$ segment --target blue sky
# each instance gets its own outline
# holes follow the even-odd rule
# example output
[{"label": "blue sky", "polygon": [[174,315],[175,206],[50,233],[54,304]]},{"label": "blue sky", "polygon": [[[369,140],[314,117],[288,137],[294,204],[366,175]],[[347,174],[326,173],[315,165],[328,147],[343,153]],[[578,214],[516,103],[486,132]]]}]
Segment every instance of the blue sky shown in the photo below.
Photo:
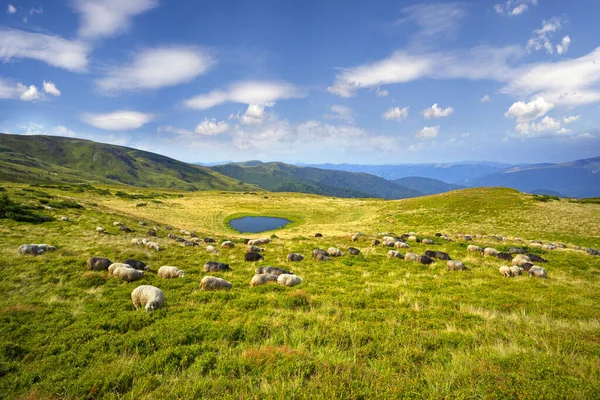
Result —
[{"label": "blue sky", "polygon": [[54,1],[0,0],[0,132],[68,136],[135,147],[187,161],[251,160],[317,163],[355,163],[372,164],[485,160],[512,163],[559,162],[600,155],[600,1],[505,0],[449,2],[319,0],[315,1],[248,1],[82,0]]}]

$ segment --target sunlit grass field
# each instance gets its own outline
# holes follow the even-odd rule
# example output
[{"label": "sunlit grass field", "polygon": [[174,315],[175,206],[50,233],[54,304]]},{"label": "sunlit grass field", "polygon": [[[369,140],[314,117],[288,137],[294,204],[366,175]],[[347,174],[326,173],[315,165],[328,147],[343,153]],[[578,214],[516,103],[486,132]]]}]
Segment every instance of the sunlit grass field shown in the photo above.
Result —
[{"label": "sunlit grass field", "polygon": [[[600,204],[576,204],[565,200],[541,202],[529,195],[506,189],[472,189],[407,200],[344,199],[289,193],[180,192],[111,187],[105,188],[67,186],[43,187],[2,184],[11,200],[36,208],[50,204],[55,209],[35,211],[56,219],[39,225],[0,218],[0,398],[30,399],[63,398],[163,399],[168,398],[507,398],[600,399],[600,259],[573,248],[550,250],[529,249],[547,259],[548,279],[502,277],[497,268],[510,262],[466,252],[468,243],[505,251],[511,246],[527,246],[530,239],[559,242],[572,246],[600,248]],[[443,260],[429,266],[385,257],[389,247],[371,246],[372,240],[390,232],[400,235],[411,230],[436,244],[411,243],[409,251],[421,254],[428,249],[444,251],[465,263],[469,271],[449,272]],[[89,256],[106,256],[114,262],[136,257],[152,268],[142,280],[126,284],[104,272],[88,272],[85,262]],[[226,224],[231,218],[247,215],[285,216],[293,222],[283,229],[253,235],[237,233]],[[292,288],[271,285],[249,288],[255,267],[270,265],[291,269],[304,283]],[[167,224],[180,236],[179,229],[195,230],[199,236],[234,241],[237,247],[208,255],[204,246],[184,247],[167,237]],[[165,292],[166,306],[151,313],[134,310],[129,293],[141,283],[157,286]],[[212,273],[233,283],[231,291],[201,291],[199,286],[205,261],[229,262],[232,272]],[[244,238],[274,237],[264,250],[265,260],[257,263],[244,262]],[[312,249],[359,247],[361,254],[318,263],[311,257]],[[161,253],[132,245],[131,238],[143,238],[152,225],[157,225]],[[17,247],[24,243],[49,243],[59,249],[38,257],[17,255]],[[158,279],[155,272],[162,265],[174,265],[187,272],[184,278],[173,280]],[[501,235],[509,239],[476,238],[466,243],[456,235]],[[292,251],[306,255],[304,262],[288,263],[285,256]],[[126,234],[112,224],[119,221],[136,231]],[[453,243],[434,237],[435,232],[449,234]],[[96,234],[96,226],[106,227],[107,234]],[[59,216],[69,216],[71,222],[59,222]],[[63,208],[78,203],[83,208]],[[357,243],[350,239],[361,231]]]}]

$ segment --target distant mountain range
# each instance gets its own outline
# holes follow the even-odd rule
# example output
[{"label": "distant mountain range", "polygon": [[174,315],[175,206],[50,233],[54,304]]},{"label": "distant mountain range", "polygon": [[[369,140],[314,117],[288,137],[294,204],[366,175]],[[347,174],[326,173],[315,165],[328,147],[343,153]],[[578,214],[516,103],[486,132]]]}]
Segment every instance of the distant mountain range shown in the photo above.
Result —
[{"label": "distant mountain range", "polygon": [[408,188],[414,190],[418,191],[427,195],[447,192],[466,188],[466,186],[448,183],[435,179],[419,177],[407,177],[394,180],[392,182]]},{"label": "distant mountain range", "polygon": [[282,192],[300,192],[339,197],[349,197],[362,198],[373,197],[389,199],[398,199],[421,196],[425,194],[370,174],[302,167],[278,162],[264,163],[257,161],[241,162],[212,167],[213,170],[244,182],[254,184],[269,191]]}]

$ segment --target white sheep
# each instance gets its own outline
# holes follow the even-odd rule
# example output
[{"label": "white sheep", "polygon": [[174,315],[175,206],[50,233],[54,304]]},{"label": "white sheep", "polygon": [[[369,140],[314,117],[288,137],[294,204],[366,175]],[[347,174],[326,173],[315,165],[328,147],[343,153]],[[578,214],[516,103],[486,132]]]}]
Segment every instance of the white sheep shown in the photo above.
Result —
[{"label": "white sheep", "polygon": [[45,253],[45,249],[44,249],[38,246],[40,245],[34,244],[23,244],[18,247],[18,253],[22,255],[41,255]]},{"label": "white sheep", "polygon": [[291,253],[287,255],[287,261],[290,262],[295,262],[304,260],[304,256],[300,254],[296,253]]},{"label": "white sheep", "polygon": [[409,235],[407,239],[409,241],[417,242],[418,241],[416,236],[414,235]]},{"label": "white sheep", "polygon": [[206,248],[206,251],[209,253],[216,253],[218,252],[214,246],[210,245],[209,244]]},{"label": "white sheep", "polygon": [[162,291],[158,288],[153,286],[147,285],[141,285],[134,289],[131,294],[131,298],[134,306],[136,310],[139,310],[141,306],[145,307],[146,312],[150,312],[159,308],[163,306],[164,302],[164,295]]},{"label": "white sheep", "polygon": [[113,275],[115,270],[119,268],[129,268],[133,269],[133,267],[131,265],[123,263],[112,263],[107,268],[109,275]]},{"label": "white sheep", "polygon": [[221,244],[221,248],[234,248],[235,246],[235,244],[233,242],[229,241],[225,241]]},{"label": "white sheep", "polygon": [[483,250],[478,246],[474,245],[471,245],[467,246],[467,251],[474,252],[480,252]]},{"label": "white sheep", "polygon": [[160,278],[168,279],[184,277],[185,273],[181,270],[176,267],[172,266],[161,266],[157,272],[157,276]]},{"label": "white sheep", "polygon": [[268,284],[269,283],[277,283],[278,277],[277,275],[271,274],[255,274],[251,280],[250,283],[250,287],[251,287]]},{"label": "white sheep", "polygon": [[422,243],[425,244],[431,245],[436,243],[433,240],[429,239],[423,239]]},{"label": "white sheep", "polygon": [[221,278],[210,276],[205,276],[200,283],[200,287],[205,290],[218,289],[231,289],[232,285],[231,283]]},{"label": "white sheep", "polygon": [[329,248],[328,248],[327,252],[329,255],[330,256],[335,257],[339,257],[344,255],[344,253],[340,250],[337,248],[331,247]]},{"label": "white sheep", "polygon": [[120,222],[115,221],[114,223],[113,221],[113,226],[119,226],[124,225]]},{"label": "white sheep", "polygon": [[131,241],[132,244],[135,245],[142,246],[143,244],[141,240],[136,238],[133,238]]},{"label": "white sheep", "polygon": [[493,248],[488,247],[486,248],[485,248],[483,252],[484,256],[497,256],[498,252],[497,250]]},{"label": "white sheep", "polygon": [[525,264],[528,263],[530,263],[530,258],[525,254],[518,254],[513,258],[512,263],[512,265],[515,266],[521,267]]},{"label": "white sheep", "polygon": [[299,277],[295,275],[291,274],[282,274],[277,278],[277,282],[279,285],[291,287],[299,284],[302,283],[302,279]]},{"label": "white sheep", "polygon": [[252,245],[248,245],[247,251],[250,252],[261,252],[265,249],[258,246]]},{"label": "white sheep", "polygon": [[258,246],[267,244],[271,242],[271,239],[269,238],[262,238],[258,239],[249,240],[247,245],[256,245]]},{"label": "white sheep", "polygon": [[59,220],[65,222],[69,222],[70,220],[70,218],[66,216],[61,216]]},{"label": "white sheep", "polygon": [[450,270],[458,271],[465,270],[467,269],[462,261],[458,260],[449,260],[447,263],[447,268],[450,272]]},{"label": "white sheep", "polygon": [[547,278],[547,273],[545,269],[541,267],[537,266],[532,266],[528,272],[528,273],[530,277]]},{"label": "white sheep", "polygon": [[411,261],[419,261],[419,257],[421,257],[417,254],[413,253],[408,252],[410,253],[406,253],[404,257],[404,260]]},{"label": "white sheep", "polygon": [[95,230],[96,230],[97,233],[103,233],[105,232],[105,228],[98,226],[97,226]]},{"label": "white sheep", "polygon": [[124,281],[129,282],[135,281],[144,278],[144,271],[137,270],[126,264],[128,268],[121,267],[114,269],[112,275]]},{"label": "white sheep", "polygon": [[404,256],[398,251],[393,250],[389,250],[391,251],[388,251],[387,256],[388,259],[392,258],[396,258],[403,259]]},{"label": "white sheep", "polygon": [[505,277],[513,277],[511,269],[507,266],[502,266],[499,268],[499,272]]},{"label": "white sheep", "polygon": [[397,241],[394,243],[394,247],[397,248],[410,248],[409,244],[405,242],[401,241]]},{"label": "white sheep", "polygon": [[147,241],[146,246],[149,249],[153,249],[157,251],[160,251],[161,249],[158,243],[154,242],[148,242]]},{"label": "white sheep", "polygon": [[511,274],[513,276],[520,276],[523,271],[523,269],[517,266],[512,266],[508,268],[510,268]]}]

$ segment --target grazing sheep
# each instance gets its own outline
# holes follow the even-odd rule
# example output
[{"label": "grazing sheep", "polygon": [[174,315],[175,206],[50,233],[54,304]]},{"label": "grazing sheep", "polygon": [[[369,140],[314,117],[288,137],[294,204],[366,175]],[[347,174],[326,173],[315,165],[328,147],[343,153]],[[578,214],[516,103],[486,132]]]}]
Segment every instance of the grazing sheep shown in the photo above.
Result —
[{"label": "grazing sheep", "polygon": [[97,233],[103,233],[105,232],[105,228],[98,226],[99,227],[95,227],[97,228],[95,229]]},{"label": "grazing sheep", "polygon": [[147,223],[142,221],[138,222],[139,226],[147,226]]},{"label": "grazing sheep", "polygon": [[388,259],[395,258],[403,259],[404,257],[399,251],[391,250],[389,252],[388,250],[387,257]]},{"label": "grazing sheep", "polygon": [[435,242],[433,240],[429,239],[423,239],[422,243],[424,244],[431,245],[435,244]]},{"label": "grazing sheep", "polygon": [[438,251],[427,250],[426,252],[425,250],[425,255],[431,258],[436,258],[442,260],[451,260],[451,258],[448,254],[444,252]]},{"label": "grazing sheep", "polygon": [[543,245],[540,243],[536,242],[532,242],[531,244],[530,242],[530,247],[539,248],[543,248]]},{"label": "grazing sheep", "polygon": [[254,275],[250,282],[250,287],[258,286],[263,285],[270,283],[277,283],[278,276],[273,274],[268,274],[264,273],[266,274],[258,274]]},{"label": "grazing sheep", "polygon": [[276,267],[270,266],[266,266],[264,267],[260,267],[255,269],[255,274],[269,274],[278,276],[284,274],[293,274],[293,273],[284,269]]},{"label": "grazing sheep", "polygon": [[187,240],[183,242],[184,246],[189,247],[199,246],[197,245],[199,244],[193,241],[187,241]]},{"label": "grazing sheep", "polygon": [[317,233],[313,236],[319,238],[324,236],[320,233]]},{"label": "grazing sheep", "polygon": [[382,243],[379,240],[375,239],[373,239],[371,244],[373,245],[371,246],[376,246]]},{"label": "grazing sheep", "polygon": [[206,247],[206,251],[209,253],[217,253],[217,251],[215,247],[210,245]]},{"label": "grazing sheep", "polygon": [[556,246],[552,244],[546,244],[542,246],[542,249],[547,250],[552,250],[556,249]]},{"label": "grazing sheep", "polygon": [[129,265],[133,268],[137,270],[139,270],[150,271],[150,267],[148,266],[143,262],[138,260],[132,259],[128,259],[124,261],[124,264],[128,264]]},{"label": "grazing sheep", "polygon": [[130,282],[142,279],[144,276],[144,272],[130,267],[126,268],[120,267],[113,270],[112,275],[122,280],[123,281]]},{"label": "grazing sheep", "polygon": [[261,238],[257,239],[249,240],[247,244],[250,245],[254,245],[258,246],[268,244],[272,241],[271,240],[270,238]]},{"label": "grazing sheep", "polygon": [[185,272],[173,266],[162,266],[158,269],[157,276],[157,277],[161,278],[168,279],[180,278],[185,276]]},{"label": "grazing sheep", "polygon": [[146,243],[146,247],[149,249],[153,249],[157,251],[159,251],[161,250],[159,244],[155,242],[150,242],[150,241]]},{"label": "grazing sheep", "polygon": [[156,231],[152,230],[148,230],[147,233],[148,237],[149,236],[157,237],[158,236]]},{"label": "grazing sheep", "polygon": [[359,239],[357,235],[355,235],[351,237],[351,240],[354,241],[358,241],[358,239]]},{"label": "grazing sheep", "polygon": [[531,277],[543,278],[547,278],[547,273],[545,269],[541,267],[537,266],[533,266],[529,269],[528,274]]},{"label": "grazing sheep", "polygon": [[313,253],[313,257],[317,257],[319,255],[323,255],[327,256],[328,254],[326,250],[318,249],[314,249],[312,255]]},{"label": "grazing sheep", "polygon": [[134,289],[131,294],[131,298],[134,306],[136,310],[139,310],[141,306],[145,307],[146,312],[150,312],[159,308],[163,306],[164,302],[164,295],[162,291],[158,288],[153,286],[147,285],[141,285]]},{"label": "grazing sheep", "polygon": [[145,238],[144,237],[141,241],[144,246],[148,245],[146,244],[149,243],[149,240]]},{"label": "grazing sheep", "polygon": [[344,253],[340,250],[338,248],[330,247],[327,251],[328,255],[332,257],[340,257],[344,255]]},{"label": "grazing sheep", "polygon": [[511,272],[512,276],[520,276],[523,271],[523,269],[517,266],[511,266],[509,268]]},{"label": "grazing sheep", "polygon": [[418,240],[416,236],[412,235],[408,236],[406,240],[411,241],[418,242]]},{"label": "grazing sheep", "polygon": [[290,287],[297,285],[302,283],[302,279],[299,277],[295,275],[287,274],[281,274],[277,279],[277,283],[280,285]]},{"label": "grazing sheep", "polygon": [[353,255],[357,255],[360,254],[360,250],[356,248],[352,247],[349,247],[347,250],[349,254]]},{"label": "grazing sheep", "polygon": [[177,236],[175,234],[171,233],[170,233],[166,236],[169,238],[175,240],[177,239]]},{"label": "grazing sheep", "polygon": [[600,250],[598,250],[591,248],[586,248],[585,250],[587,254],[595,256],[600,256]]},{"label": "grazing sheep", "polygon": [[231,270],[228,264],[213,261],[209,261],[205,263],[203,268],[205,272],[213,272],[226,271]]},{"label": "grazing sheep", "polygon": [[234,248],[235,246],[235,244],[233,242],[229,241],[225,241],[221,244],[221,248]]},{"label": "grazing sheep", "polygon": [[397,248],[410,248],[410,247],[406,242],[402,241],[397,241],[394,243],[394,247]]},{"label": "grazing sheep", "polygon": [[510,253],[498,252],[496,255],[497,258],[505,260],[510,261],[512,260],[512,256]]},{"label": "grazing sheep", "polygon": [[507,266],[502,266],[499,268],[499,272],[505,277],[512,277],[512,273],[511,269]]},{"label": "grazing sheep", "polygon": [[194,238],[198,237],[198,235],[196,231],[191,231],[189,235],[190,235],[190,237]]},{"label": "grazing sheep", "polygon": [[518,247],[510,247],[509,249],[509,253],[514,254],[524,254],[527,252],[523,249]]},{"label": "grazing sheep", "polygon": [[165,226],[165,229],[168,230],[172,230],[174,229],[170,226]]},{"label": "grazing sheep", "polygon": [[108,258],[100,257],[90,257],[86,262],[89,270],[99,271],[102,270],[108,270],[109,266],[113,263]]},{"label": "grazing sheep", "polygon": [[332,259],[327,255],[322,254],[318,254],[315,259],[320,262],[321,261],[331,261]]},{"label": "grazing sheep", "polygon": [[440,237],[445,236],[441,233],[435,233],[436,238],[437,237]]},{"label": "grazing sheep", "polygon": [[304,256],[300,254],[296,253],[291,253],[287,255],[287,261],[290,262],[295,262],[302,261],[304,260]]},{"label": "grazing sheep", "polygon": [[232,285],[231,283],[221,278],[210,276],[205,276],[200,283],[200,287],[205,290],[231,289]]},{"label": "grazing sheep", "polygon": [[45,253],[45,249],[41,248],[39,245],[35,244],[23,244],[18,247],[18,253],[22,255],[41,255]]},{"label": "grazing sheep", "polygon": [[142,246],[143,244],[141,240],[136,238],[134,238],[131,240],[131,244],[135,245]]},{"label": "grazing sheep", "polygon": [[421,257],[417,254],[413,253],[408,252],[410,253],[406,253],[404,257],[404,260],[411,261],[418,261],[419,257]]},{"label": "grazing sheep", "polygon": [[384,239],[382,243],[384,245],[382,246],[390,247],[394,247],[396,240],[394,239]]},{"label": "grazing sheep", "polygon": [[527,255],[523,254],[517,254],[512,260],[512,265],[522,267],[524,263],[525,264],[528,263],[531,261]]},{"label": "grazing sheep", "polygon": [[197,243],[201,243],[204,241],[198,237],[193,237],[189,240],[194,242]]},{"label": "grazing sheep", "polygon": [[212,238],[206,237],[205,239],[204,237],[204,242],[207,243],[216,243],[216,240]]},{"label": "grazing sheep", "polygon": [[482,249],[478,246],[474,245],[470,245],[467,247],[467,251],[474,252],[482,252]]},{"label": "grazing sheep", "polygon": [[529,258],[531,262],[540,263],[546,263],[549,261],[539,256],[534,254],[528,253],[527,255]]},{"label": "grazing sheep", "polygon": [[418,257],[417,261],[421,263],[421,264],[425,264],[427,265],[432,264],[435,260],[432,258],[425,255],[423,255]]},{"label": "grazing sheep", "polygon": [[472,241],[472,237],[469,235],[464,235],[463,238],[466,241]]},{"label": "grazing sheep", "polygon": [[123,263],[111,263],[107,269],[109,274],[109,275],[113,275],[114,271],[119,268],[129,268],[134,269],[129,264]]},{"label": "grazing sheep", "polygon": [[181,237],[177,237],[175,240],[180,243],[185,243],[186,241],[186,239]]},{"label": "grazing sheep", "polygon": [[68,222],[70,221],[69,217],[63,216],[62,218],[61,216],[59,220],[63,222]]},{"label": "grazing sheep", "polygon": [[119,226],[124,225],[120,222],[115,221],[114,223],[113,221],[113,226]]},{"label": "grazing sheep", "polygon": [[462,261],[458,260],[449,260],[447,263],[447,268],[450,272],[450,270],[457,271],[465,270],[467,269]]},{"label": "grazing sheep", "polygon": [[119,229],[122,231],[128,232],[132,232],[132,230],[126,226],[124,225],[120,225]]},{"label": "grazing sheep", "polygon": [[179,232],[184,235],[189,235],[190,233],[189,231],[182,229],[180,229]]},{"label": "grazing sheep", "polygon": [[158,226],[154,226],[151,228],[155,231],[158,231],[159,229],[159,227]]},{"label": "grazing sheep", "polygon": [[492,256],[496,257],[498,253],[498,252],[496,249],[488,247],[489,248],[485,248],[483,252],[484,256]]},{"label": "grazing sheep", "polygon": [[252,252],[247,252],[244,257],[244,260],[247,262],[254,262],[264,260],[264,258],[260,253]]},{"label": "grazing sheep", "polygon": [[523,264],[519,266],[525,270],[523,271],[528,271],[535,265],[530,262],[526,263]]},{"label": "grazing sheep", "polygon": [[265,249],[258,246],[252,245],[248,245],[247,251],[250,252],[261,252]]}]

